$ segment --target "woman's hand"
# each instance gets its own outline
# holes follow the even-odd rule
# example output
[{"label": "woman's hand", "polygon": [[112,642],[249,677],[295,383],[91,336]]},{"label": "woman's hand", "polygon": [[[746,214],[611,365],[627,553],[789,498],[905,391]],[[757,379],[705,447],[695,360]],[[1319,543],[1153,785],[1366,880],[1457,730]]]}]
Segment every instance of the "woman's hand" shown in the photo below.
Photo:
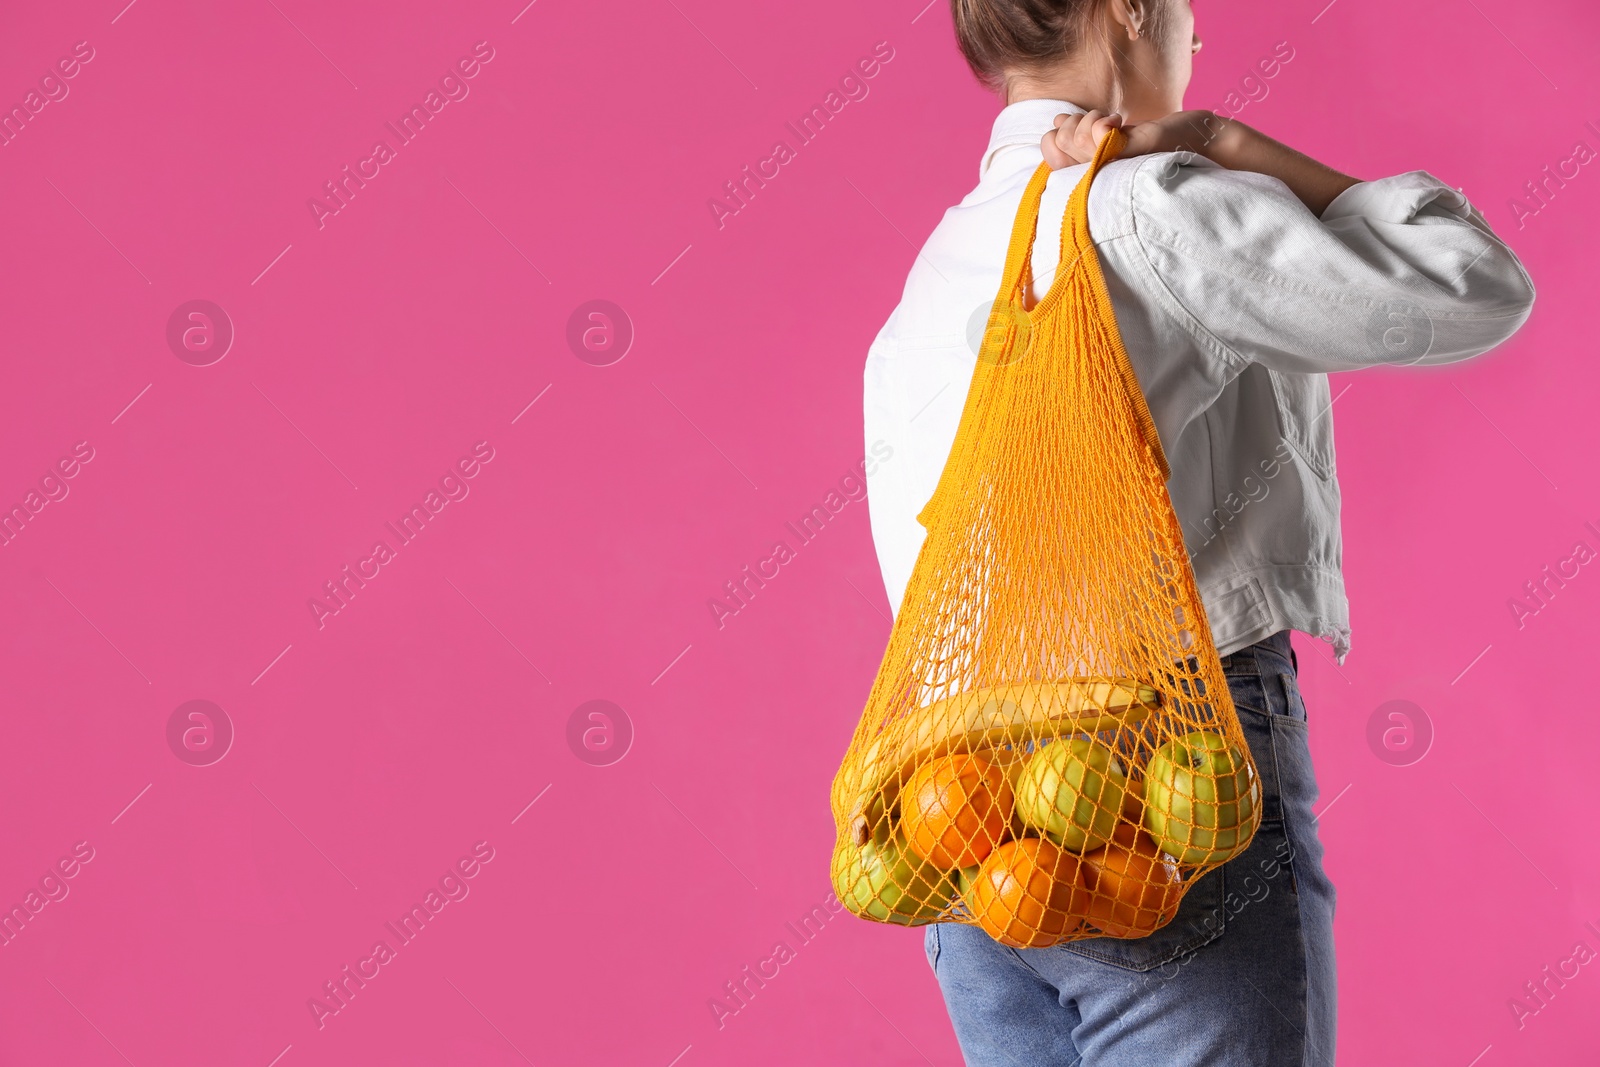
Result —
[{"label": "woman's hand", "polygon": [[1129,140],[1119,158],[1159,152],[1187,151],[1200,155],[1227,169],[1256,172],[1280,179],[1318,218],[1342,192],[1361,180],[1337,171],[1269,137],[1238,120],[1221,117],[1206,109],[1177,112],[1155,120],[1124,126],[1121,116],[1094,110],[1084,114],[1061,114],[1055,118],[1055,130],[1041,139],[1045,161],[1054,170],[1091,161],[1099,144],[1113,127],[1121,127]]},{"label": "woman's hand", "polygon": [[1121,115],[1092,110],[1083,114],[1064,114],[1056,116],[1054,132],[1044,135],[1042,146],[1045,160],[1053,170],[1090,162],[1100,142],[1112,128],[1122,128],[1129,141],[1119,158],[1160,152],[1189,151],[1203,154],[1207,146],[1215,139],[1227,122],[1208,110],[1197,109],[1173,113],[1160,119],[1124,126]]}]

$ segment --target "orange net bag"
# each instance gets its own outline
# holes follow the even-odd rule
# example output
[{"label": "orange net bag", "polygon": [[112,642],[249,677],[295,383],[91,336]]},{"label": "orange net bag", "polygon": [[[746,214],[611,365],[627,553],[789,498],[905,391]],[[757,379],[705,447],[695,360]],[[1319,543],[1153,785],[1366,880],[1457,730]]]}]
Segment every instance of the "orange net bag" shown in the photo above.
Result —
[{"label": "orange net bag", "polygon": [[1007,946],[1040,947],[1091,936],[1142,937],[1168,923],[1194,879],[1245,850],[1261,819],[1261,785],[1228,690],[1166,486],[1167,462],[1120,336],[1088,226],[1088,193],[1096,173],[1125,146],[1126,134],[1114,129],[1105,138],[1065,210],[1060,267],[1049,291],[1030,312],[1025,303],[1040,200],[1050,171],[1041,164],[1019,206],[1003,276],[951,453],[920,520],[928,530],[867,703],[831,790],[837,837],[830,871],[839,901],[861,918],[912,926],[938,921],[974,923]]}]

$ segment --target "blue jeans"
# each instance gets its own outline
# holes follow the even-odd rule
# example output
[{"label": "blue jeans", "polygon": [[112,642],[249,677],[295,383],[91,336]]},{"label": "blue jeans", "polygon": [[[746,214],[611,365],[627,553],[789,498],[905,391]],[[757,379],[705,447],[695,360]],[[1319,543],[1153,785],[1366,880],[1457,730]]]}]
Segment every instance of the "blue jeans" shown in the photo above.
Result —
[{"label": "blue jeans", "polygon": [[1290,1067],[1334,1067],[1336,981],[1332,927],[1336,891],[1324,873],[1312,809],[1317,793],[1308,744],[1305,706],[1298,691],[1287,630],[1221,660],[1264,787],[1263,823],[1245,853],[1193,883],[1172,923],[1143,939],[1092,938],[1049,948],[1015,950],[1001,945],[975,926],[945,922],[927,927],[925,945],[968,1067]]}]

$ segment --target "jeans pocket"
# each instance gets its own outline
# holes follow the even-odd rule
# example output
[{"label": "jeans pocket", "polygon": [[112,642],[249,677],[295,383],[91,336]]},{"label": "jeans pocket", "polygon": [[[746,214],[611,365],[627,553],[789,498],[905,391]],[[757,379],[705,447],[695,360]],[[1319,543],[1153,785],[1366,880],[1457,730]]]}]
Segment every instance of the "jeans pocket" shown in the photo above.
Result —
[{"label": "jeans pocket", "polygon": [[1294,675],[1286,672],[1278,672],[1278,679],[1284,698],[1287,717],[1302,724],[1308,723],[1308,712]]},{"label": "jeans pocket", "polygon": [[1177,960],[1214,941],[1223,934],[1226,923],[1226,909],[1224,905],[1226,864],[1209,872],[1193,884],[1185,894],[1174,918],[1165,926],[1146,937],[1131,939],[1100,937],[1071,942],[1060,947],[1074,954],[1135,972],[1146,972]]},{"label": "jeans pocket", "polygon": [[[1294,722],[1303,729],[1305,724],[1270,711],[1270,702],[1264,699],[1260,708],[1249,701],[1256,697],[1248,693],[1241,694],[1240,686],[1234,686],[1235,710],[1261,782],[1262,792],[1262,825],[1281,823],[1284,817],[1280,794],[1280,779],[1274,740],[1275,731],[1283,722]],[[1261,692],[1257,679],[1249,679],[1257,695]]]},{"label": "jeans pocket", "polygon": [[924,937],[924,947],[930,968],[937,970],[937,962],[940,950],[939,935],[939,925],[935,923],[929,925],[926,929]]}]

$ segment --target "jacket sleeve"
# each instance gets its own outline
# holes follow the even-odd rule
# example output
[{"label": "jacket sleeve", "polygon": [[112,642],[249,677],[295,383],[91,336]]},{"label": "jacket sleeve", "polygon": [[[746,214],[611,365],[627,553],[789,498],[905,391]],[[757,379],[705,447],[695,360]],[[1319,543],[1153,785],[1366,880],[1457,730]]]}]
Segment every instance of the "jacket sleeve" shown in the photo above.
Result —
[{"label": "jacket sleeve", "polygon": [[1253,361],[1284,372],[1326,373],[1382,364],[1441,364],[1473,357],[1507,340],[1528,318],[1536,292],[1522,264],[1461,193],[1421,170],[1354,185],[1338,196],[1318,219],[1278,178],[1225,169],[1191,155],[1150,155],[1133,179],[1132,207],[1143,258],[1157,280],[1158,298],[1203,347],[1237,371]]}]

